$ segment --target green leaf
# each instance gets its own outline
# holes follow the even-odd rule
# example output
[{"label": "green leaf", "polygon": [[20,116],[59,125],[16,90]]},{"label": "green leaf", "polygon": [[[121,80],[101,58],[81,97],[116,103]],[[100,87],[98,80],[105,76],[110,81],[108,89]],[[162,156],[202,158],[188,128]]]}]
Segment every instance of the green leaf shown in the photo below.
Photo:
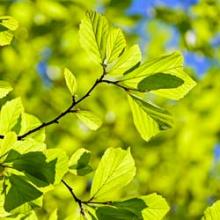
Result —
[{"label": "green leaf", "polygon": [[97,130],[102,124],[102,122],[100,118],[91,112],[89,111],[81,110],[77,112],[76,111],[76,116],[84,123],[85,123],[86,126],[92,130]]},{"label": "green leaf", "polygon": [[22,205],[14,209],[10,212],[12,215],[16,215],[21,213],[25,213],[21,215],[24,215],[20,217],[22,217],[22,218],[18,218],[18,220],[22,219],[23,220],[23,218],[28,220],[36,220],[36,213],[34,216],[33,210],[37,208],[41,208],[43,205],[43,195],[42,195],[36,199],[29,202],[25,203]]},{"label": "green leaf", "polygon": [[[23,112],[21,115],[21,126],[19,134],[22,135],[27,132],[37,127],[42,124],[41,122],[36,116],[26,113]],[[42,141],[44,141],[46,137],[45,133],[45,129],[44,128],[30,135],[28,138],[32,137],[34,139],[38,141],[44,142]]]},{"label": "green leaf", "polygon": [[136,171],[135,164],[130,152],[130,149],[126,150],[125,150],[118,148],[110,148],[105,151],[105,152],[103,156],[95,173],[91,189],[91,193],[90,194],[91,200],[100,201],[105,201],[106,199],[109,200],[111,196],[112,190],[118,190],[122,188],[128,184],[133,178],[135,174]]},{"label": "green leaf", "polygon": [[159,195],[158,196],[156,193],[145,196],[143,196],[136,198],[134,198],[123,201],[118,202],[114,202],[110,205],[97,208],[96,213],[97,216],[99,220],[112,220],[110,219],[119,220],[131,220],[129,219],[136,220],[162,220],[169,210],[169,207],[165,199]]},{"label": "green leaf", "polygon": [[42,191],[41,193],[39,190],[29,183],[21,176],[16,175],[12,174],[13,175],[9,176],[9,180],[11,184],[10,188],[7,194],[6,194],[4,206],[5,210],[9,212],[10,211],[23,204],[27,202],[29,202],[36,199],[42,195]]},{"label": "green leaf", "polygon": [[140,198],[133,198],[124,201],[116,202],[111,203],[111,205],[103,207],[97,209],[96,213],[98,217],[99,220],[109,219],[129,219],[138,220],[143,219],[142,212],[143,210],[147,208],[147,206],[144,200]]},{"label": "green leaf", "polygon": [[183,80],[173,75],[161,73],[157,73],[153,75],[151,75],[145,78],[138,83],[138,90],[143,91],[148,91],[162,89],[176,88],[182,85],[184,82]]},{"label": "green leaf", "polygon": [[133,46],[124,51],[124,53],[116,60],[110,65],[107,66],[107,73],[111,75],[121,75],[128,71],[138,64],[141,60],[141,53],[140,49],[138,45],[133,45]]},{"label": "green leaf", "polygon": [[220,218],[220,200],[219,200],[217,201],[216,201],[213,205],[209,207],[205,210],[204,215],[202,219],[203,220],[219,220]]},{"label": "green leaf", "polygon": [[169,112],[156,106],[144,101],[138,97],[133,95],[129,95],[128,98],[129,104],[132,112],[133,118],[134,123],[138,131],[143,139],[147,141],[152,137],[159,133],[161,130],[165,130],[172,127],[173,122],[172,121],[172,117]]},{"label": "green leaf", "polygon": [[149,195],[140,197],[145,203],[148,206],[142,211],[143,219],[146,220],[162,220],[169,210],[170,209],[169,206],[166,201],[162,196],[158,195],[155,193]]},{"label": "green leaf", "polygon": [[13,89],[9,83],[4,81],[0,81],[0,98],[2,98],[6,96],[9,92],[13,90]]},{"label": "green leaf", "polygon": [[14,31],[16,30],[18,26],[18,22],[13,17],[7,16],[1,16],[0,19],[0,46],[4,46],[10,44],[13,37],[12,31]]},{"label": "green leaf", "polygon": [[1,156],[5,154],[13,147],[17,140],[17,137],[15,133],[13,132],[9,132],[3,137],[5,138],[1,141],[0,154]]},{"label": "green leaf", "polygon": [[47,160],[48,163],[52,162],[56,162],[55,167],[55,179],[53,183],[55,186],[55,184],[59,184],[64,175],[68,172],[68,158],[66,154],[63,150],[59,149],[50,149],[45,152],[45,153]]},{"label": "green leaf", "polygon": [[[20,171],[24,172],[27,177],[29,177],[32,182],[36,185],[40,187],[44,187],[55,182],[55,177],[56,169],[57,157],[52,160],[48,161],[48,160],[45,155],[41,152],[29,152],[25,154],[20,154],[16,151],[12,150],[13,151],[10,151],[8,156],[5,162],[12,162],[12,167],[17,170]],[[12,154],[16,156],[11,157]]]},{"label": "green leaf", "polygon": [[45,187],[51,184],[59,184],[62,178],[68,170],[68,158],[66,154],[60,149],[50,149],[43,152],[30,152],[23,154],[21,154],[15,150],[10,150],[3,164],[10,164],[14,169],[24,173],[32,183],[39,187]]},{"label": "green leaf", "polygon": [[66,83],[67,86],[72,96],[76,94],[75,93],[77,89],[77,82],[75,77],[72,73],[68,68],[65,68],[64,71],[64,75]]},{"label": "green leaf", "polygon": [[98,220],[131,220],[140,220],[143,218],[138,218],[135,214],[130,211],[126,209],[118,208],[111,206],[105,206],[97,209],[96,214]]},{"label": "green leaf", "polygon": [[[185,82],[184,83],[176,88],[163,88],[159,89],[156,91],[152,91],[152,93],[171,99],[177,100],[181,98],[187,94],[196,84],[195,81],[192,80],[188,74],[183,71],[183,59],[182,55],[178,52],[174,52],[174,53],[156,58],[150,60],[144,63],[134,70],[124,76],[121,80],[121,84],[128,87],[138,89],[138,87],[139,83],[147,77],[160,73],[172,75],[177,77],[183,80]],[[159,79],[158,82],[159,84]]]},{"label": "green leaf", "polygon": [[91,11],[87,11],[85,17],[82,21],[80,25],[79,36],[80,34],[80,42],[82,46],[91,58],[96,62],[100,64],[103,64],[106,57],[106,43],[108,36],[109,30],[109,26],[108,22],[105,17],[95,12]]},{"label": "green leaf", "polygon": [[57,210],[56,208],[49,216],[48,220],[57,220],[58,219]]},{"label": "green leaf", "polygon": [[111,63],[116,59],[117,59],[122,52],[126,46],[126,41],[122,32],[119,28],[111,28],[107,39],[106,54],[106,59],[107,63]]},{"label": "green leaf", "polygon": [[5,134],[13,128],[17,122],[19,117],[23,111],[23,106],[20,98],[17,98],[10,101],[6,102],[6,104],[2,107],[0,115],[0,132],[1,134]]},{"label": "green leaf", "polygon": [[38,151],[44,152],[46,149],[46,144],[41,142],[42,141],[36,141],[38,140],[28,137],[27,137],[23,140],[19,140],[11,147],[15,150],[22,154],[29,152],[33,152]]},{"label": "green leaf", "polygon": [[0,16],[0,25],[7,28],[8,29],[12,31],[15,31],[18,27],[18,23],[16,19],[10,16]]},{"label": "green leaf", "polygon": [[85,175],[92,171],[92,168],[88,165],[90,160],[91,154],[91,152],[83,148],[80,148],[72,155],[69,161],[69,171],[75,175]]}]

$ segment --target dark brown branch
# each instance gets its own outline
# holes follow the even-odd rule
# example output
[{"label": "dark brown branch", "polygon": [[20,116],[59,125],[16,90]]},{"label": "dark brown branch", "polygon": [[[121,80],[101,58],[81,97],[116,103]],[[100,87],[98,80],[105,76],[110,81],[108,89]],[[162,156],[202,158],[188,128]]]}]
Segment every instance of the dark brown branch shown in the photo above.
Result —
[{"label": "dark brown branch", "polygon": [[[125,86],[119,84],[120,81],[113,81],[105,80],[103,79],[106,74],[105,66],[103,64],[103,72],[100,78],[96,80],[94,84],[92,86],[87,92],[86,94],[77,100],[76,101],[74,96],[73,96],[71,105],[64,111],[59,114],[59,115],[47,122],[45,122],[21,135],[18,136],[18,140],[22,140],[23,139],[27,136],[39,130],[52,124],[58,124],[61,118],[70,113],[75,112],[75,111],[73,108],[80,103],[89,96],[92,92],[97,86],[97,85],[101,83],[105,83],[112,84],[120,88],[121,88],[127,92],[132,90],[133,91],[137,91],[137,89],[125,87]],[[0,139],[4,139],[4,135],[0,135]]]},{"label": "dark brown branch", "polygon": [[85,214],[82,204],[83,204],[81,200],[76,196],[72,188],[73,187],[70,187],[63,179],[62,182],[66,187],[69,191],[77,204],[78,204],[80,209],[80,213],[84,216],[85,216]]},{"label": "dark brown branch", "polygon": [[90,200],[88,201],[83,201],[76,196],[74,192],[72,187],[67,184],[64,180],[61,180],[62,182],[71,194],[75,201],[78,205],[80,209],[80,213],[84,216],[85,216],[85,213],[83,208],[83,204],[88,205],[86,206],[93,205],[111,205],[112,203],[112,201],[102,202],[94,202]]},{"label": "dark brown branch", "polygon": [[[88,90],[86,94],[78,100],[76,101],[74,97],[73,97],[71,105],[63,112],[61,113],[53,119],[47,122],[43,123],[37,127],[33,129],[30,130],[22,135],[18,136],[18,140],[21,140],[27,136],[39,130],[52,124],[59,123],[59,120],[69,113],[71,113],[73,112],[73,108],[78,104],[88,97],[98,84],[102,82],[104,75],[106,74],[105,69],[103,66],[103,73],[100,78],[96,80],[92,87]],[[4,138],[3,134],[2,136],[1,134],[0,138]]]}]

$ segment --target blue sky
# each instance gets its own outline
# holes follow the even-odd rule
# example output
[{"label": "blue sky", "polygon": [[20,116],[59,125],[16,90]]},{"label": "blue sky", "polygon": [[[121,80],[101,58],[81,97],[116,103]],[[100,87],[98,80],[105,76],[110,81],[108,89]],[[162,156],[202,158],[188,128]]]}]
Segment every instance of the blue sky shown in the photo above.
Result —
[{"label": "blue sky", "polygon": [[[140,36],[140,44],[142,48],[148,42],[148,35],[146,29],[148,22],[154,18],[152,13],[155,7],[160,6],[168,7],[174,9],[181,9],[187,13],[189,13],[192,6],[198,3],[198,0],[133,0],[132,5],[128,8],[127,13],[129,15],[141,15],[142,17],[141,21],[137,24],[133,30],[135,32]],[[200,78],[213,64],[216,64],[216,61],[206,57],[200,54],[185,50],[183,54],[185,59],[185,64],[193,69]],[[167,42],[166,46],[167,50],[174,48],[179,49],[179,42],[180,36],[179,32],[176,27],[171,25],[167,25],[167,29],[171,32],[171,39]],[[213,47],[220,44],[220,34],[215,37],[211,43]],[[160,21],[157,22],[160,24]]]}]

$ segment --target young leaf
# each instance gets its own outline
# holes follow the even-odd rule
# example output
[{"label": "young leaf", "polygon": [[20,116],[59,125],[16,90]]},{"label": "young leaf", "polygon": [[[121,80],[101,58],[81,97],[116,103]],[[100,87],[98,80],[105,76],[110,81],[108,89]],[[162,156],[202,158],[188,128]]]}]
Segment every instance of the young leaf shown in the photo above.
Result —
[{"label": "young leaf", "polygon": [[95,173],[92,185],[90,194],[91,200],[96,201],[103,201],[108,200],[110,199],[112,190],[117,190],[122,188],[128,184],[133,178],[135,174],[136,171],[135,164],[130,152],[130,149],[126,150],[123,150],[119,148],[110,148],[105,151],[105,152],[103,156]]},{"label": "young leaf", "polygon": [[9,132],[5,134],[4,138],[1,142],[0,149],[0,155],[4,155],[5,154],[13,147],[17,140],[17,137],[15,132]]},{"label": "young leaf", "polygon": [[[134,70],[127,74],[123,76],[121,80],[121,84],[129,87],[138,89],[138,84],[147,77],[151,76],[152,75],[160,73],[167,74],[177,77],[182,80],[184,81],[184,83],[176,88],[162,88],[151,92],[170,99],[174,99],[177,100],[181,98],[187,94],[196,84],[189,76],[188,74],[183,71],[183,59],[182,55],[178,52],[174,52],[174,53],[156,58],[150,60],[144,63]],[[159,84],[159,79],[158,82]]]},{"label": "young leaf", "polygon": [[185,82],[180,78],[179,78],[176,76],[168,74],[162,73],[157,73],[153,75],[151,75],[145,78],[138,83],[138,90],[143,91],[148,91],[162,89],[176,88],[182,85]]},{"label": "young leaf", "polygon": [[12,31],[14,31],[16,30],[18,26],[18,22],[13,17],[7,16],[1,16],[0,19],[0,46],[4,46],[10,44],[13,37]]},{"label": "young leaf", "polygon": [[83,123],[85,123],[86,126],[92,130],[96,130],[101,126],[102,122],[100,118],[92,113],[93,112],[82,110],[81,110],[77,112],[76,115]]},{"label": "young leaf", "polygon": [[144,101],[138,97],[133,95],[129,96],[128,95],[128,99],[131,110],[132,111],[133,119],[135,125],[142,138],[147,141],[152,137],[156,135],[160,130],[164,130],[169,128],[172,127],[172,118],[169,112],[156,106]]},{"label": "young leaf", "polygon": [[[22,135],[30,130],[35,128],[42,124],[41,122],[36,116],[26,113],[23,112],[21,115],[21,126],[19,134]],[[41,142],[45,142],[44,141],[46,137],[45,132],[45,128],[41,129],[35,133],[30,135],[28,138],[31,137],[36,140]]]},{"label": "young leaf", "polygon": [[108,74],[113,75],[121,75],[123,74],[134,67],[135,66],[141,61],[141,53],[140,49],[138,45],[133,45],[133,46],[124,51],[124,53],[116,60],[110,65],[108,65],[107,70]]},{"label": "young leaf", "polygon": [[90,160],[91,154],[91,152],[83,148],[80,148],[72,155],[69,161],[69,171],[75,175],[85,175],[92,171],[92,168],[88,165]]},{"label": "young leaf", "polygon": [[105,17],[95,12],[91,11],[87,11],[85,17],[82,21],[80,25],[79,36],[80,34],[80,42],[82,46],[91,58],[96,62],[100,64],[104,63],[104,61],[106,57],[106,43],[108,36],[109,30],[109,26],[108,22]]},{"label": "young leaf", "polygon": [[213,205],[209,207],[205,210],[204,215],[202,219],[203,220],[219,220],[220,218],[220,200],[219,200],[217,201],[216,201]]},{"label": "young leaf", "polygon": [[13,90],[11,86],[8,82],[2,81],[0,81],[0,98],[2,98],[6,96],[9,92]]},{"label": "young leaf", "polygon": [[23,106],[20,98],[16,98],[10,101],[6,102],[6,104],[2,107],[0,115],[0,133],[3,134],[4,134],[11,130],[15,125],[16,124],[19,117],[23,111]]},{"label": "young leaf", "polygon": [[10,188],[7,194],[6,194],[4,206],[5,210],[9,212],[10,211],[23,204],[27,202],[29,202],[36,199],[42,195],[42,192],[41,192],[36,188],[25,180],[24,177],[12,174],[13,175],[9,176],[9,180],[11,184]]},{"label": "young leaf", "polygon": [[65,68],[64,71],[64,73],[66,84],[72,96],[74,96],[77,89],[77,82],[75,77],[72,73],[68,68]]},{"label": "young leaf", "polygon": [[0,19],[0,25],[3,26],[12,31],[15,31],[18,27],[18,23],[16,19],[10,16],[1,16]]},{"label": "young leaf", "polygon": [[106,52],[106,59],[107,63],[111,63],[116,59],[117,59],[122,52],[126,46],[126,41],[122,32],[119,28],[111,28],[107,39]]}]

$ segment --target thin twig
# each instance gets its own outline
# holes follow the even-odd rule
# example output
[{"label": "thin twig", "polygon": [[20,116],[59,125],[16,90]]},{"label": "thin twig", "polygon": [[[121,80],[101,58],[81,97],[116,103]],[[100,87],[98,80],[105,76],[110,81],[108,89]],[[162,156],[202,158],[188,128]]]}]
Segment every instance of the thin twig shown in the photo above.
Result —
[{"label": "thin twig", "polygon": [[102,202],[97,202],[89,200],[87,201],[83,201],[76,196],[74,192],[72,187],[67,184],[64,180],[61,180],[62,182],[66,187],[71,194],[75,201],[78,205],[80,209],[80,213],[84,216],[85,216],[85,213],[83,208],[83,204],[88,205],[86,206],[93,205],[111,205],[112,203],[112,201]]},{"label": "thin twig", "polygon": [[69,191],[77,204],[78,204],[80,209],[80,213],[84,216],[85,216],[85,213],[82,205],[82,201],[76,196],[72,188],[73,187],[70,187],[63,179],[62,182],[66,187]]},{"label": "thin twig", "polygon": [[124,90],[127,92],[130,91],[138,91],[138,89],[132,88],[127,87],[120,84],[118,83],[121,81],[114,81],[106,80],[102,80],[103,83],[111,84],[123,89]]},{"label": "thin twig", "polygon": [[[44,122],[38,126],[17,137],[18,140],[22,140],[23,139],[27,136],[40,130],[42,130],[41,129],[53,124],[58,124],[61,118],[70,113],[71,113],[75,112],[74,107],[80,103],[89,96],[92,92],[97,86],[98,84],[103,83],[112,84],[120,88],[121,88],[127,92],[131,90],[133,91],[137,91],[137,89],[131,88],[126,87],[120,84],[119,83],[118,85],[119,81],[112,81],[103,79],[106,74],[105,66],[103,64],[103,72],[99,79],[97,79],[90,89],[86,92],[87,93],[77,100],[76,101],[74,96],[73,96],[71,105],[64,111],[62,112],[54,118],[47,122]],[[0,135],[0,139],[4,139],[4,135]]]},{"label": "thin twig", "polygon": [[[90,96],[91,92],[97,87],[97,85],[101,83],[103,79],[105,74],[106,74],[105,69],[103,66],[103,73],[100,78],[96,80],[92,87],[88,90],[86,94],[76,101],[75,98],[76,97],[73,97],[71,105],[64,111],[57,116],[51,120],[47,122],[45,122],[35,128],[28,131],[22,135],[18,136],[18,140],[21,140],[27,136],[39,130],[52,124],[59,123],[59,120],[69,113],[70,113],[74,112],[73,108],[80,103],[89,96]],[[0,135],[0,139],[4,138],[4,136],[2,135]]]}]

